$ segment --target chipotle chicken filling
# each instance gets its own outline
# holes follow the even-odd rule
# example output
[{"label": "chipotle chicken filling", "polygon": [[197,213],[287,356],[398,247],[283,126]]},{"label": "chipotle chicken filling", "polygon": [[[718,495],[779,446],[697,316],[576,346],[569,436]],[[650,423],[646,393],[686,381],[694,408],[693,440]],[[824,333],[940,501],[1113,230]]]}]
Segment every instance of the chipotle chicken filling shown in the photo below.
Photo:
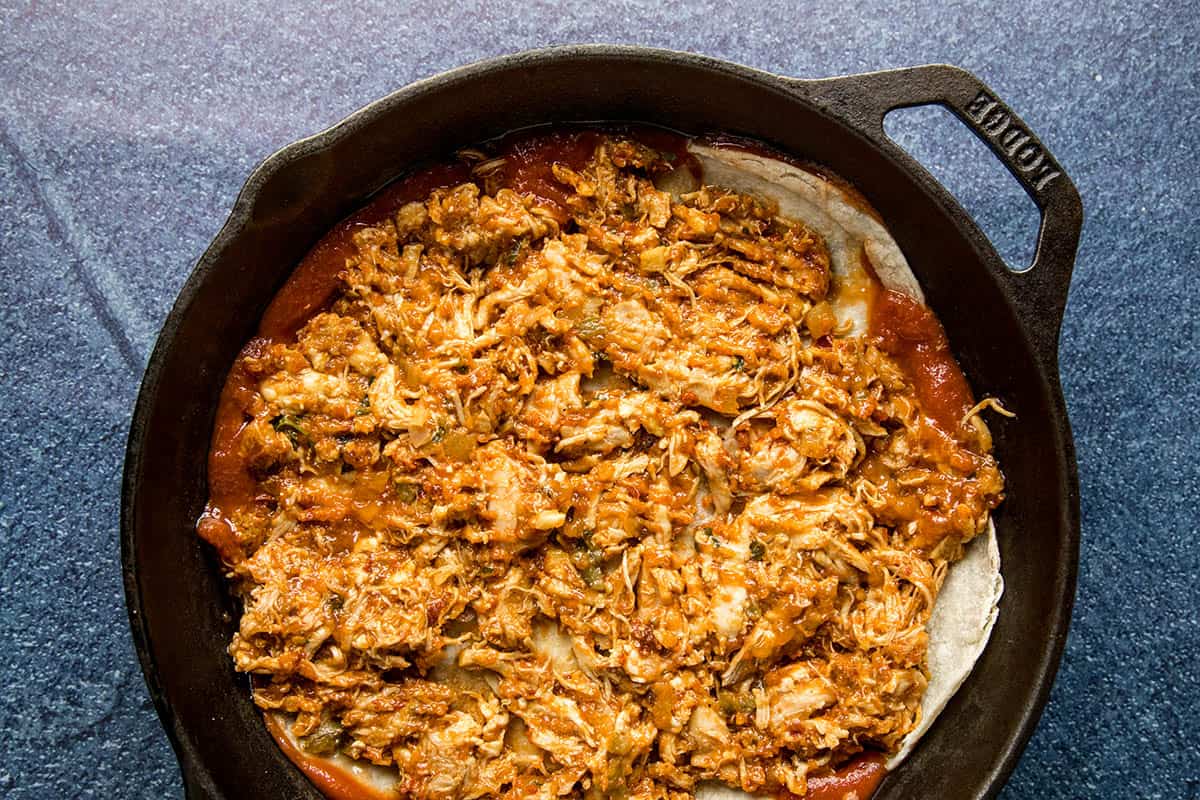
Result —
[{"label": "chipotle chicken filling", "polygon": [[947,569],[984,527],[1004,488],[983,424],[944,425],[930,419],[911,378],[876,338],[844,335],[831,311],[829,255],[820,236],[763,201],[708,186],[674,197],[654,184],[673,165],[660,151],[616,135],[600,137],[585,164],[550,168],[562,198],[556,203],[507,187],[504,170],[485,163],[474,180],[434,191],[381,223],[356,231],[334,301],[289,339],[246,349],[238,366],[250,381],[236,450],[254,480],[250,497],[221,507],[228,534],[207,533],[225,560],[245,608],[230,650],[238,669],[254,674],[257,705],[290,715],[291,732],[310,754],[343,755],[396,769],[402,794],[418,798],[557,797],[687,798],[708,780],[755,793],[796,793],[864,750],[893,751],[916,723],[928,677],[925,627]]}]

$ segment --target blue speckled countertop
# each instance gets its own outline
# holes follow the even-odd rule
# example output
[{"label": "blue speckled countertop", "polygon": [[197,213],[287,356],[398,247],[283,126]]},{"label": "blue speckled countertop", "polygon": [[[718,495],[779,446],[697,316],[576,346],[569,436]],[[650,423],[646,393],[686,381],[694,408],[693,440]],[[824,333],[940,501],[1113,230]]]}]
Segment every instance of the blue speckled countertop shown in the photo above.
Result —
[{"label": "blue speckled countertop", "polygon": [[[0,2],[0,628],[1,728],[0,795],[17,800],[76,797],[157,798],[182,796],[177,768],[151,706],[131,645],[121,591],[117,539],[118,493],[125,435],[140,376],[161,322],[192,265],[222,222],[244,178],[265,155],[413,79],[486,56],[555,43],[604,41],[688,49],[785,74],[812,77],[937,61],[959,64],[978,73],[1025,118],[1060,160],[1083,194],[1087,219],[1061,342],[1063,381],[1076,433],[1082,489],[1083,548],[1078,597],[1070,640],[1050,705],[1003,798],[1200,798],[1200,549],[1197,432],[1190,405],[1200,389],[1197,327],[1200,183],[1200,18],[1188,4],[1019,4],[807,3],[801,11],[779,4],[589,3],[566,9],[542,0],[354,10],[251,1],[226,4],[75,3],[62,5]],[[1008,255],[1026,259],[1035,232],[1029,204],[965,131],[928,110],[889,120],[889,130],[943,176]]]}]

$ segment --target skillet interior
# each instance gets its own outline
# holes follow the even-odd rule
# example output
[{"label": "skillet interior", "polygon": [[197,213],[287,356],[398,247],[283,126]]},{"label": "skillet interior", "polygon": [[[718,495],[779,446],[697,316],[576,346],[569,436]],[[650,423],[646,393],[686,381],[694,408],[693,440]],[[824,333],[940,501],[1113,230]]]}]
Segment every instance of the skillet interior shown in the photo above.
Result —
[{"label": "skillet interior", "polygon": [[325,133],[273,155],[250,179],[228,221],[184,287],[151,358],[130,435],[123,500],[122,533],[126,587],[132,625],[152,695],[183,763],[191,797],[287,796],[320,797],[271,741],[249,696],[246,677],[235,674],[226,650],[236,616],[215,557],[193,532],[207,494],[204,466],[218,394],[233,357],[252,334],[267,303],[308,248],[330,227],[408,167],[515,128],[556,121],[643,120],[690,132],[723,131],[752,137],[829,166],[856,185],[881,213],[915,270],[977,395],[997,395],[1020,416],[1014,421],[991,419],[998,459],[1007,476],[1008,497],[996,516],[1007,590],[992,640],[971,677],[908,761],[884,782],[876,798],[989,797],[999,790],[1037,720],[1061,652],[1073,593],[1078,530],[1074,461],[1053,351],[1058,321],[1047,327],[1013,304],[1003,264],[959,206],[897,158],[769,75],[694,56],[621,48],[563,48],[468,67],[406,88]]}]

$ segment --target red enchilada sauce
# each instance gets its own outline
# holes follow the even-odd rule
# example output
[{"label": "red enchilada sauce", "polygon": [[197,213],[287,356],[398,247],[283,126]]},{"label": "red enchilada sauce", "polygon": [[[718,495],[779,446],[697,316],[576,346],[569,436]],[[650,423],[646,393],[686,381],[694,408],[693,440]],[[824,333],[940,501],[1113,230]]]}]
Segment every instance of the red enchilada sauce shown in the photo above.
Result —
[{"label": "red enchilada sauce", "polygon": [[868,800],[886,775],[884,755],[876,752],[867,752],[858,756],[839,769],[832,775],[813,778],[808,781],[808,790],[801,800]]},{"label": "red enchilada sauce", "polygon": [[564,131],[514,136],[502,146],[501,152],[504,162],[501,168],[502,184],[521,194],[534,196],[549,202],[557,213],[556,217],[560,223],[567,220],[567,198],[574,192],[556,180],[551,167],[556,163],[577,171],[585,167],[601,137],[598,131],[582,131]]},{"label": "red enchilada sauce", "polygon": [[898,361],[913,382],[923,410],[944,431],[955,436],[959,434],[964,417],[973,406],[972,393],[962,372],[950,349],[942,326],[929,308],[905,294],[891,290],[880,290],[875,294],[870,314],[870,334],[877,338],[880,347]]}]

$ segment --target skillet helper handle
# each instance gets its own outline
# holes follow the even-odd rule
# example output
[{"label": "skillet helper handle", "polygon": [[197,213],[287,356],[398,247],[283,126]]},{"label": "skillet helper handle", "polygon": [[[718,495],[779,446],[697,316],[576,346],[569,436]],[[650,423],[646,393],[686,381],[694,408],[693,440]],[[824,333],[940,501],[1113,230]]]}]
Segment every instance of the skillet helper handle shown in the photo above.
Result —
[{"label": "skillet helper handle", "polygon": [[937,104],[949,110],[989,147],[1037,205],[1041,218],[1035,257],[1029,269],[1018,272],[1003,268],[998,276],[1021,306],[1030,310],[1028,319],[1034,322],[1035,347],[1055,362],[1058,338],[1083,220],[1080,194],[1051,154],[1016,113],[976,76],[956,66],[938,64],[825,79],[791,81],[791,88],[840,115],[914,173],[935,184],[936,180],[883,132],[883,119],[888,112],[900,108]]}]

